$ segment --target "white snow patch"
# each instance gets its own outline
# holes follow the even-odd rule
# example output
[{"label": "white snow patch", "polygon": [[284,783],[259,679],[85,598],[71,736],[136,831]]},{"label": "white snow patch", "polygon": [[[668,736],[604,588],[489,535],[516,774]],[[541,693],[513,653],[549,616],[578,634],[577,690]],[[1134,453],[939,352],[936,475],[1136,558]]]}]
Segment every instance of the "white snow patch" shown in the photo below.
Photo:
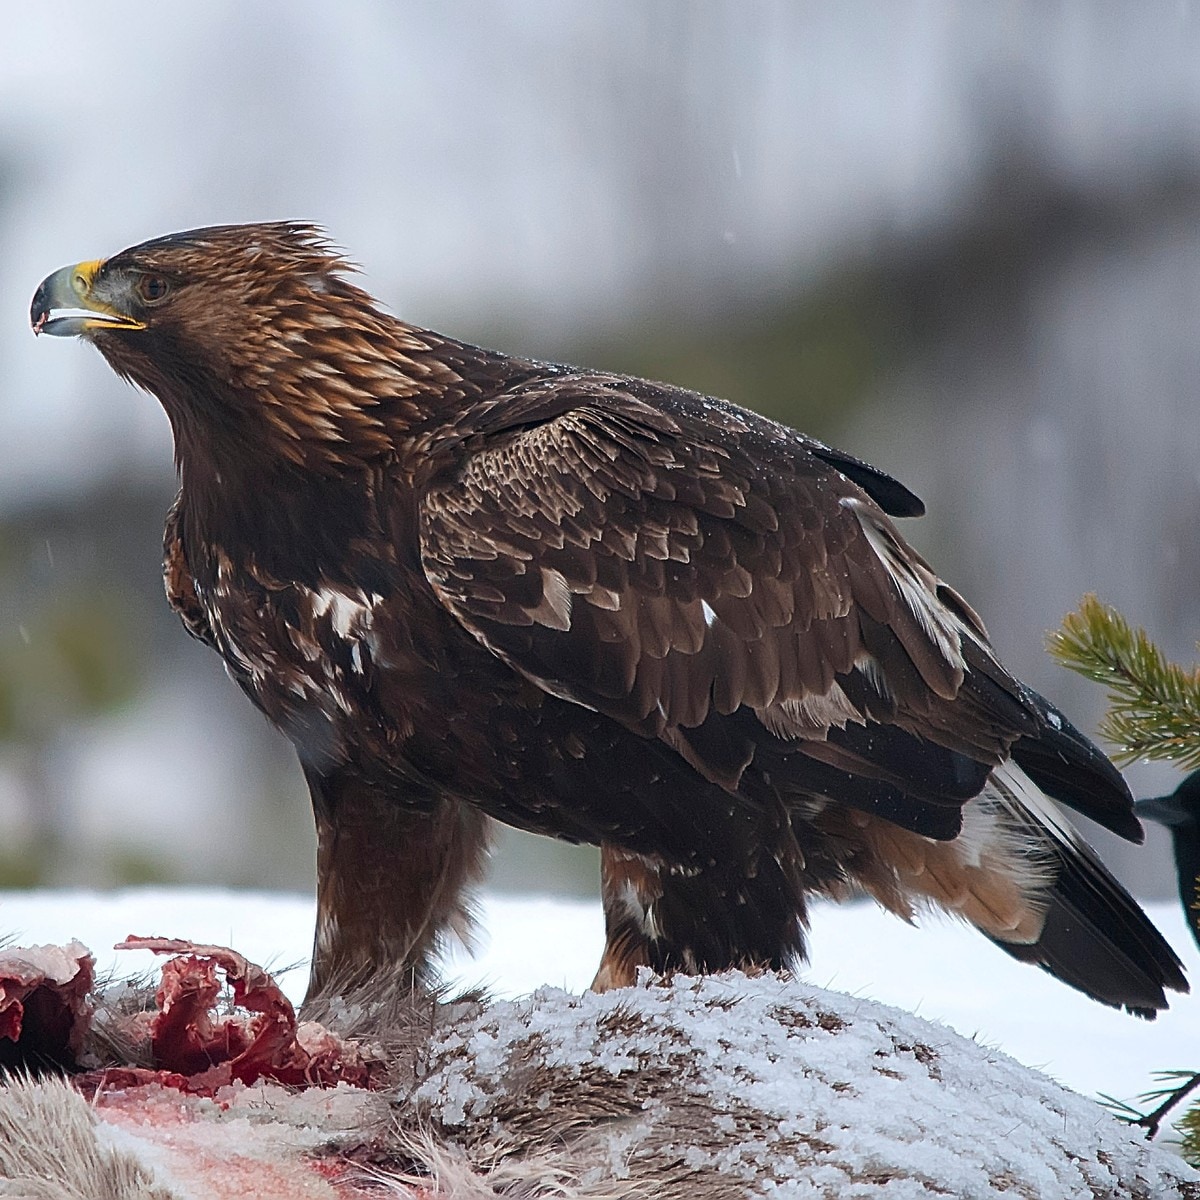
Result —
[{"label": "white snow patch", "polygon": [[694,1171],[738,1181],[748,1195],[895,1197],[950,1195],[966,1200],[997,1200],[1004,1195],[1165,1197],[1185,1179],[1200,1180],[1174,1156],[1152,1147],[1100,1108],[995,1051],[899,1010],[770,975],[751,978],[737,973],[576,997],[545,988],[527,999],[491,1005],[468,1026],[443,1034],[431,1074],[414,1093],[423,1113],[445,1127],[503,1130],[506,1115],[544,1095],[568,1111],[624,1100],[644,1114],[639,1133],[626,1148],[626,1170],[637,1179],[640,1162],[683,1160]]}]

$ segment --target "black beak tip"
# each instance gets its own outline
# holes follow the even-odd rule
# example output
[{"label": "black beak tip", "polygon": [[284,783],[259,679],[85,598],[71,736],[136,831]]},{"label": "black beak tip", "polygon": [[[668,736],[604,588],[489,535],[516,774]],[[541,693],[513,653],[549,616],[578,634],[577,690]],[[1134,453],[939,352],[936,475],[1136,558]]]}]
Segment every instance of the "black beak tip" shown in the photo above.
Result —
[{"label": "black beak tip", "polygon": [[31,304],[30,317],[31,325],[35,334],[39,334],[49,317],[49,306],[46,294],[46,286],[43,281],[36,291]]}]

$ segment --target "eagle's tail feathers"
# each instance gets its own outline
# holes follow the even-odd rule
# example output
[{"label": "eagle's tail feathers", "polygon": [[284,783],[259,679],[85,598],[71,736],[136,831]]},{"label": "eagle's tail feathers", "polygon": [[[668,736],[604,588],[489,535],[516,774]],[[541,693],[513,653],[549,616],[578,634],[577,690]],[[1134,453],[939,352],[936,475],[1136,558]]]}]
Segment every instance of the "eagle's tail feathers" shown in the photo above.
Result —
[{"label": "eagle's tail feathers", "polygon": [[1014,939],[981,926],[982,931],[1014,958],[1039,965],[1057,978],[1101,1002],[1149,1019],[1167,1006],[1165,990],[1188,991],[1179,958],[1133,899],[1024,771],[1011,761],[994,771],[986,802],[1000,806],[1012,831],[1026,843],[1026,857],[1042,863],[1051,883],[1031,896],[1031,904],[1043,914],[1035,940]]}]

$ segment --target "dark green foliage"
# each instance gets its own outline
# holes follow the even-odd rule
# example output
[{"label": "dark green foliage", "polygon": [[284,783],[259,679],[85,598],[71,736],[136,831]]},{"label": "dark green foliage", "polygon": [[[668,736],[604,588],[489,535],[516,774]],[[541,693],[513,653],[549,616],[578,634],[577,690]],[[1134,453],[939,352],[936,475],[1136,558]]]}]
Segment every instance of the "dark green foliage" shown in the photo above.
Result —
[{"label": "dark green foliage", "polygon": [[1101,726],[1101,735],[1116,747],[1114,758],[1123,765],[1143,757],[1172,761],[1187,771],[1200,767],[1200,667],[1186,670],[1167,660],[1142,629],[1134,629],[1118,612],[1089,594],[1048,640],[1049,652],[1063,665],[1107,687],[1110,708]]},{"label": "dark green foliage", "polygon": [[1183,1156],[1191,1165],[1200,1167],[1200,1105],[1193,1105],[1178,1122],[1178,1126],[1183,1138]]},{"label": "dark green foliage", "polygon": [[139,683],[139,659],[133,648],[135,641],[119,596],[112,592],[82,588],[49,597],[16,626],[0,631],[0,737],[35,737],[47,724],[106,711],[134,697]]}]

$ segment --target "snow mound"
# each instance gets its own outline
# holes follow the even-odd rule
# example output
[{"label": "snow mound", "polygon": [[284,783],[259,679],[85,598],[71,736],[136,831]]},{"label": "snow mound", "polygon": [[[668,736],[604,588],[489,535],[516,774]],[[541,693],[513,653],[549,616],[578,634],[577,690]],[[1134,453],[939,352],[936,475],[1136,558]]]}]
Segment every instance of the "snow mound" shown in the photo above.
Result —
[{"label": "snow mound", "polygon": [[579,996],[544,988],[525,1000],[494,1003],[468,1021],[436,1034],[429,1072],[411,1097],[421,1119],[471,1161],[545,1155],[583,1188],[609,1195],[619,1180],[633,1193],[675,1198],[732,1195],[851,1200],[951,1197],[968,1200],[1086,1196],[1101,1200],[1152,1200],[1200,1195],[1200,1175],[1142,1138],[1096,1105],[1003,1055],[902,1011],[768,975],[643,980],[639,988]]}]

